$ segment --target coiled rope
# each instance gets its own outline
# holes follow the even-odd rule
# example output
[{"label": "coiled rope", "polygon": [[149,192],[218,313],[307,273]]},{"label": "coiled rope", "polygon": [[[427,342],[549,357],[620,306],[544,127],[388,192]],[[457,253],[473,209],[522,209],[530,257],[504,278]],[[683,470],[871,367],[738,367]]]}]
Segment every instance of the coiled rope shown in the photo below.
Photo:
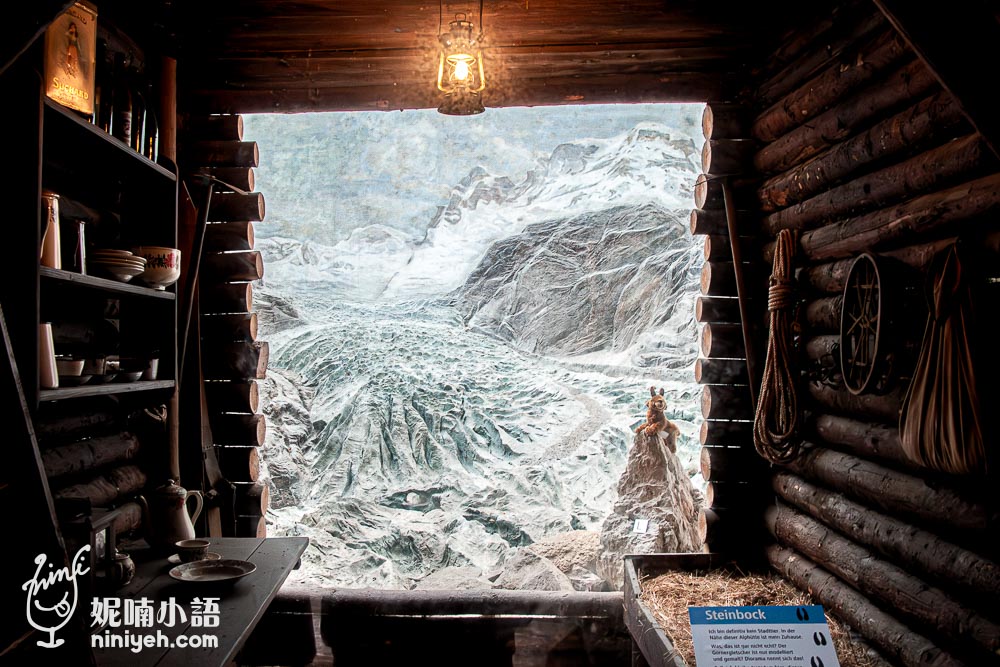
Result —
[{"label": "coiled rope", "polygon": [[799,420],[798,397],[791,362],[793,353],[791,323],[795,302],[792,289],[792,261],[797,243],[797,235],[793,230],[784,229],[779,233],[773,261],[772,274],[769,283],[768,309],[769,313],[769,335],[761,388],[756,409],[753,430],[755,447],[762,457],[773,463],[784,464],[792,461],[798,456],[801,448],[801,440],[798,435]]}]

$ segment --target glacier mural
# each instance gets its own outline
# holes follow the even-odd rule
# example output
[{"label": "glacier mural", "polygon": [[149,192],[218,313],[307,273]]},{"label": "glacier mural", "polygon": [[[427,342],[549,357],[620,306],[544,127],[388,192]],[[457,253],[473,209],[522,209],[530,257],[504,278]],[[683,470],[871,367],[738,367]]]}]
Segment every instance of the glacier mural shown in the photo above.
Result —
[{"label": "glacier mural", "polygon": [[428,112],[247,117],[247,139],[259,141],[263,158],[256,182],[268,199],[268,221],[256,226],[267,274],[254,293],[263,338],[271,343],[271,362],[263,396],[269,429],[263,457],[272,488],[269,534],[306,534],[312,541],[297,579],[320,585],[409,588],[444,568],[462,568],[489,583],[518,548],[569,530],[598,530],[608,513],[649,385],[667,388],[668,417],[681,428],[678,456],[693,475],[697,463],[697,391],[691,370],[697,351],[693,311],[702,250],[686,229],[701,143],[699,105],[616,106],[494,110],[474,119],[455,119]]}]

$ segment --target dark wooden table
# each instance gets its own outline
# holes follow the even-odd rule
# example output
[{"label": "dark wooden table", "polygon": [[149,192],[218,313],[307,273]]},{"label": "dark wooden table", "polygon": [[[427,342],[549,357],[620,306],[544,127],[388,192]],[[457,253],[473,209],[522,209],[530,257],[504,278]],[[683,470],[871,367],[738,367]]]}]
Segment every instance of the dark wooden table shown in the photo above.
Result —
[{"label": "dark wooden table", "polygon": [[[187,619],[170,627],[154,621],[152,628],[121,627],[101,629],[94,634],[103,636],[106,630],[113,634],[162,634],[171,643],[170,647],[144,647],[137,653],[127,648],[93,648],[98,666],[167,667],[176,665],[206,667],[227,665],[239,651],[292,569],[296,567],[308,543],[306,537],[284,537],[280,538],[211,538],[210,551],[219,553],[221,557],[248,561],[256,565],[256,570],[243,578],[224,586],[217,586],[179,582],[167,575],[172,565],[163,557],[142,560],[141,554],[136,554],[137,564],[136,576],[128,586],[113,593],[97,594],[97,598],[149,599],[158,612],[160,603],[173,598],[187,614]],[[194,627],[191,622],[192,601],[196,598],[218,597],[219,627]],[[200,635],[211,635],[217,638],[216,647],[182,648],[173,645],[182,634],[186,639]]]}]

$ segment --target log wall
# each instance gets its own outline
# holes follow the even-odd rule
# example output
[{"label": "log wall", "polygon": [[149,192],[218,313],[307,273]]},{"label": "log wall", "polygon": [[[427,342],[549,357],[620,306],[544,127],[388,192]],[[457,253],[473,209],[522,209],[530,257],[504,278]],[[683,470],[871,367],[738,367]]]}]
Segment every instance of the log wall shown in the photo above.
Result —
[{"label": "log wall", "polygon": [[254,249],[254,224],[265,220],[264,195],[253,191],[255,183],[253,168],[259,164],[259,153],[256,143],[243,141],[243,118],[235,114],[187,117],[185,127],[189,159],[217,179],[209,210],[199,284],[202,344],[202,370],[205,381],[205,405],[212,438],[221,473],[232,484],[233,523],[223,522],[222,533],[248,537],[266,537],[265,515],[269,500],[268,487],[259,481],[261,468],[259,448],[263,445],[267,425],[260,409],[258,381],[267,377],[268,345],[257,338],[257,315],[253,310],[253,282],[264,277],[264,264],[260,252]]},{"label": "log wall", "polygon": [[[750,551],[762,551],[763,527],[761,519],[766,501],[766,467],[757,457],[750,438],[755,398],[751,385],[759,332],[759,305],[746,286],[759,284],[761,275],[751,262],[760,251],[755,236],[759,220],[752,212],[753,196],[757,183],[751,172],[756,143],[750,137],[752,110],[744,104],[707,104],[702,123],[705,140],[702,156],[702,173],[696,180],[690,232],[706,235],[700,295],[696,303],[696,318],[701,327],[701,355],[694,367],[695,380],[702,385],[701,473],[708,484],[705,507],[698,526],[708,551],[743,557]],[[740,303],[741,288],[744,304]]]},{"label": "log wall", "polygon": [[[995,604],[1000,592],[1000,551],[997,546],[998,504],[988,481],[976,476],[949,476],[924,469],[908,460],[900,445],[898,427],[900,409],[924,329],[923,291],[931,258],[957,238],[981,249],[987,275],[1000,273],[997,252],[1000,218],[1000,164],[933,73],[884,20],[872,4],[836,33],[838,50],[830,50],[834,33],[820,33],[808,46],[791,41],[774,55],[785,65],[759,74],[750,123],[755,148],[746,180],[758,182],[749,201],[740,202],[750,228],[759,228],[760,253],[752,259],[769,273],[773,243],[780,229],[799,230],[797,348],[807,448],[798,461],[767,471],[774,502],[763,523],[778,544],[765,552],[772,566],[844,619],[896,665],[997,665],[1000,640]],[[896,330],[896,359],[891,384],[883,394],[852,395],[844,386],[839,367],[840,322],[844,284],[853,259],[864,252],[893,257],[902,267],[893,298],[912,306],[907,325]],[[751,434],[744,428],[708,420],[702,430],[707,476],[742,469],[736,457],[721,457],[713,449],[724,444],[744,457]],[[710,291],[698,306],[699,319],[709,323],[738,321],[724,287],[721,252],[709,256]],[[717,218],[708,207],[692,216],[694,232],[721,234]],[[980,289],[980,312],[997,312],[996,290]],[[796,60],[810,64],[810,73],[788,86],[787,73]],[[735,372],[701,368],[702,378],[736,378]],[[996,394],[980,395],[987,414]],[[732,347],[737,345],[729,330],[718,328]],[[750,285],[760,301],[767,289]],[[799,48],[793,61],[785,51]]]}]

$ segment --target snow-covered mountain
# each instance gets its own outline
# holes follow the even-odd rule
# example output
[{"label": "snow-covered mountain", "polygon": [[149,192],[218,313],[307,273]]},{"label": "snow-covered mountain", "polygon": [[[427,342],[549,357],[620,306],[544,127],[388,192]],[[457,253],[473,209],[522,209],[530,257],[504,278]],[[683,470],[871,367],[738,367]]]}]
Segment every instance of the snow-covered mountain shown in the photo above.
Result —
[{"label": "snow-covered mountain", "polygon": [[662,126],[642,125],[619,137],[563,144],[519,181],[478,168],[461,181],[421,234],[407,235],[383,223],[359,227],[333,246],[272,236],[260,241],[268,275],[255,294],[263,335],[271,344],[271,363],[264,396],[269,427],[264,457],[274,488],[273,532],[310,535],[312,542],[301,577],[328,584],[409,587],[422,577],[446,566],[473,567],[486,574],[500,569],[511,550],[558,532],[599,527],[614,500],[614,490],[650,385],[666,387],[670,417],[682,428],[681,458],[694,468],[696,393],[691,370],[696,352],[692,309],[700,251],[684,228],[698,149],[691,137],[678,137]]}]

